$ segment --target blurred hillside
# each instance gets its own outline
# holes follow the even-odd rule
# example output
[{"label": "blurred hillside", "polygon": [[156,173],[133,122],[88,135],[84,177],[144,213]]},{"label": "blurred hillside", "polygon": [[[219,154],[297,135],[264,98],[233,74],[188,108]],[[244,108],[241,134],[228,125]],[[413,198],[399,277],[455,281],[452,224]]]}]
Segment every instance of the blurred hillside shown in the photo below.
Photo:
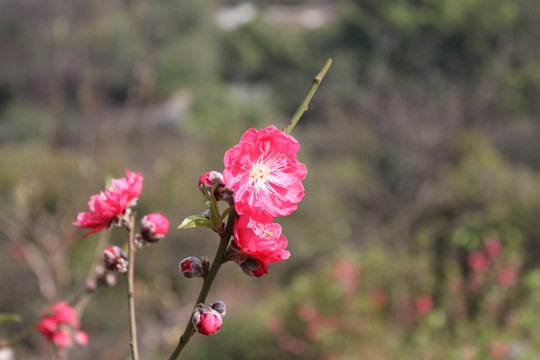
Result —
[{"label": "blurred hillside", "polygon": [[[4,0],[0,2],[0,295],[0,312],[21,313],[24,323],[0,325],[0,337],[6,338],[33,322],[47,303],[73,297],[83,286],[94,256],[108,243],[121,244],[126,236],[120,229],[85,239],[73,224],[78,212],[86,210],[89,196],[103,189],[107,179],[122,177],[126,168],[146,175],[137,213],[161,212],[171,219],[172,230],[165,240],[140,252],[137,261],[137,303],[142,359],[163,359],[172,351],[190,312],[200,282],[181,278],[176,264],[186,256],[212,256],[217,245],[212,232],[174,229],[183,219],[204,209],[196,183],[203,172],[223,169],[223,155],[249,127],[284,126],[304,96],[314,76],[329,56],[335,62],[293,134],[302,145],[298,158],[307,165],[306,196],[294,214],[280,222],[289,241],[290,260],[270,265],[270,273],[259,279],[248,278],[233,264],[225,265],[208,300],[225,300],[228,314],[220,333],[209,338],[196,337],[186,350],[186,359],[540,359],[540,140],[540,3],[536,0],[423,0],[245,1],[47,0]],[[101,291],[89,302],[82,321],[91,338],[89,347],[71,351],[73,359],[127,359],[128,334],[124,279],[114,288]],[[50,358],[47,343],[36,333],[15,348],[18,360]],[[501,245],[498,254],[491,251],[493,243]]]}]

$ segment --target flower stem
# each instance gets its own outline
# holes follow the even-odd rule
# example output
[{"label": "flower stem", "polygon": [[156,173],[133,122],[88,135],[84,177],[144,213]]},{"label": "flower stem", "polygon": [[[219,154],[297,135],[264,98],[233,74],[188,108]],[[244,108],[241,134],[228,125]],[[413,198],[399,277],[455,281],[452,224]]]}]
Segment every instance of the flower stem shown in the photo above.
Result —
[{"label": "flower stem", "polygon": [[127,290],[128,302],[129,318],[130,340],[131,355],[133,360],[139,360],[137,337],[137,330],[135,312],[134,289],[134,271],[135,255],[136,249],[134,245],[134,237],[135,217],[132,213],[129,218],[129,225],[128,232],[129,230],[128,243],[128,262],[127,283],[128,287]]},{"label": "flower stem", "polygon": [[305,98],[296,111],[290,121],[287,127],[283,129],[286,133],[286,134],[290,134],[293,129],[298,121],[304,113],[308,110],[308,106],[311,99],[315,93],[318,87],[332,63],[332,59],[329,58],[323,67],[320,71],[315,77],[311,86]]},{"label": "flower stem", "polygon": [[[204,278],[203,284],[194,307],[195,308],[197,304],[204,303],[219,269],[224,262],[223,258],[230,240],[232,233],[234,222],[238,214],[233,210],[229,215],[227,222],[225,233],[220,238],[220,242],[215,255],[214,260],[208,272]],[[193,323],[191,322],[191,314],[183,334],[180,338],[178,343],[172,354],[170,355],[169,360],[174,360],[178,359],[181,353],[195,332]]]},{"label": "flower stem", "polygon": [[0,340],[0,349],[5,347],[9,348],[12,347],[18,343],[25,339],[32,334],[33,334],[36,329],[36,325],[39,323],[37,322],[34,323],[28,326],[20,332],[11,338],[7,340]]}]

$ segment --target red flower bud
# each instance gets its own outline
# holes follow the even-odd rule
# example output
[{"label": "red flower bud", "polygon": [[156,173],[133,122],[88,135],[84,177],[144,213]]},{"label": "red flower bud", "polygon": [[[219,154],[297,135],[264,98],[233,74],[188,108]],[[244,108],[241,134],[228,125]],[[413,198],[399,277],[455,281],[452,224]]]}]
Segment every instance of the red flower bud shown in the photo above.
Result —
[{"label": "red flower bud", "polygon": [[[221,173],[216,171],[211,171],[202,175],[199,180],[199,188],[204,196],[208,192],[210,192],[213,186],[217,184],[216,189],[214,193],[216,200],[223,200],[227,202],[231,205],[234,203],[233,196],[233,191],[226,186]],[[200,187],[204,185],[206,192],[202,188]]]},{"label": "red flower bud", "polygon": [[251,256],[249,256],[245,261],[241,263],[241,267],[245,274],[257,278],[269,273],[268,272],[268,265],[264,262],[257,259]]},{"label": "red flower bud", "polygon": [[74,335],[73,339],[76,344],[80,346],[84,346],[88,344],[89,340],[89,337],[87,333],[83,331],[77,331]]},{"label": "red flower bud", "polygon": [[204,335],[208,336],[218,332],[222,324],[222,315],[216,310],[209,306],[198,305],[194,312],[192,319],[192,323],[194,324],[196,331]]},{"label": "red flower bud", "polygon": [[105,267],[109,270],[113,271],[117,271],[124,274],[127,272],[128,262],[128,258],[124,251],[118,246],[115,246],[104,249],[104,261]]},{"label": "red flower bud", "polygon": [[154,243],[164,238],[167,233],[169,229],[169,220],[161,214],[157,213],[153,213],[145,216],[141,221],[141,235],[143,239],[147,242]]},{"label": "red flower bud", "polygon": [[201,277],[205,276],[205,272],[202,265],[200,260],[196,257],[189,257],[182,260],[179,264],[179,270],[186,278]]},{"label": "red flower bud", "polygon": [[66,333],[62,331],[57,331],[53,336],[52,341],[56,347],[66,347],[71,345],[71,340],[67,333]]},{"label": "red flower bud", "polygon": [[[204,184],[207,191],[210,192],[212,187],[217,184],[219,185],[217,186],[225,186],[225,184],[223,180],[223,175],[219,172],[215,171],[211,171],[206,173],[205,173],[200,177],[198,185],[200,189],[202,184]],[[205,194],[203,190],[201,189],[204,195]]]}]

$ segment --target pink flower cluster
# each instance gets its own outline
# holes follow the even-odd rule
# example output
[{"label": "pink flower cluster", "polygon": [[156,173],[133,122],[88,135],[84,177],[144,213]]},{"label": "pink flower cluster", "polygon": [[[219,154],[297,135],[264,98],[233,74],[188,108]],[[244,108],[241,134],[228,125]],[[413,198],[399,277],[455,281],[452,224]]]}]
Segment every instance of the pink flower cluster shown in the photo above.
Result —
[{"label": "pink flower cluster", "polygon": [[488,273],[495,274],[500,286],[505,289],[513,285],[516,281],[519,275],[520,270],[519,266],[505,264],[504,260],[501,256],[502,246],[501,241],[495,237],[485,239],[484,249],[471,251],[468,255],[467,262],[470,269],[472,270],[467,280],[470,291],[477,293],[485,284],[485,278]]},{"label": "pink flower cluster", "polygon": [[45,312],[42,318],[36,327],[37,331],[41,333],[46,339],[56,346],[63,348],[72,346],[74,344],[81,346],[87,345],[89,339],[87,333],[80,330],[80,321],[78,320],[76,311],[66,301],[56,303],[52,308],[51,311]]},{"label": "pink flower cluster", "polygon": [[[241,138],[239,144],[226,152],[224,158],[225,169],[223,175],[226,186],[234,191],[234,205],[238,216],[234,228],[235,241],[240,250],[254,257],[264,264],[289,259],[290,253],[286,250],[287,240],[281,233],[281,225],[273,223],[275,217],[290,215],[297,208],[297,204],[304,197],[304,189],[302,182],[307,173],[306,166],[298,161],[296,155],[300,147],[299,143],[291,136],[273,126],[260,130],[248,129]],[[264,267],[257,272],[259,276],[266,272]]]},{"label": "pink flower cluster", "polygon": [[85,237],[89,235],[100,231],[114,224],[119,222],[120,217],[124,214],[127,208],[136,204],[137,199],[141,193],[144,177],[141,173],[136,173],[126,170],[126,178],[112,179],[112,187],[99,194],[91,196],[88,205],[90,211],[79,213],[77,219],[73,224],[81,228],[88,228],[92,230],[82,236]]}]

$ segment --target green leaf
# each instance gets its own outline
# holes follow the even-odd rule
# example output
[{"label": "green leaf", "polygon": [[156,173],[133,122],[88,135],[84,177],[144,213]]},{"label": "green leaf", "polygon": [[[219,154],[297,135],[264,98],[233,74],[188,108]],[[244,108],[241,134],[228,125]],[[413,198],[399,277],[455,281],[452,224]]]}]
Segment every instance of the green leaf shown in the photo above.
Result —
[{"label": "green leaf", "polygon": [[187,217],[178,227],[178,229],[185,229],[197,227],[213,227],[213,226],[212,222],[208,219],[200,215],[194,215]]},{"label": "green leaf", "polygon": [[2,324],[12,322],[20,322],[23,320],[22,319],[21,315],[13,313],[0,313],[0,324]]}]

